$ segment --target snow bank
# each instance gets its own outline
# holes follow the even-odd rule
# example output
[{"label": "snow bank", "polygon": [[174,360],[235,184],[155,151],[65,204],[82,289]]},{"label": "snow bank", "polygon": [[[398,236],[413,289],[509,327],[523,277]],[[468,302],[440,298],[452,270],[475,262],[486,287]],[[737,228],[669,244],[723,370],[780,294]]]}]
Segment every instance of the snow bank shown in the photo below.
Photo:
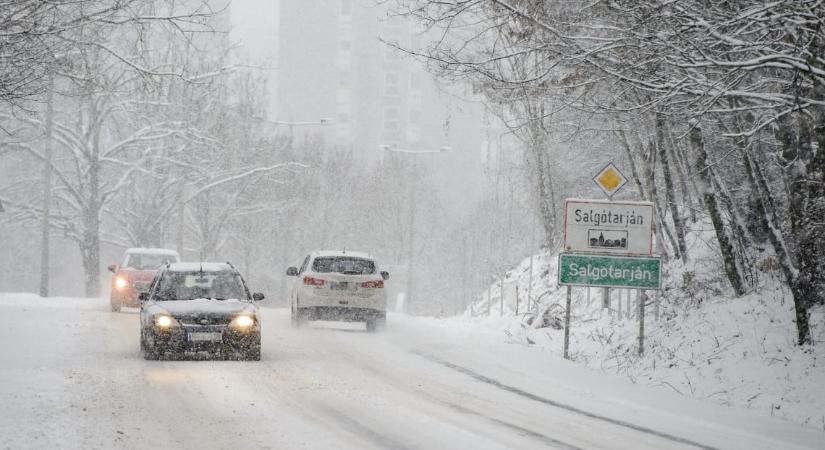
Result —
[{"label": "snow bank", "polygon": [[108,302],[100,298],[53,297],[43,298],[35,294],[29,293],[8,293],[0,292],[0,306],[8,306],[30,308],[62,308],[80,310],[92,310],[101,309],[101,305],[108,307]]},{"label": "snow bank", "polygon": [[[609,309],[601,309],[602,291],[597,289],[575,288],[573,294],[570,352],[572,360],[593,369],[623,376],[635,383],[657,386],[683,395],[736,407],[743,407],[825,431],[825,306],[811,312],[815,347],[803,349],[795,345],[794,309],[791,295],[778,272],[757,272],[758,288],[739,299],[733,296],[726,282],[710,224],[698,225],[688,236],[690,260],[685,264],[679,261],[671,262],[664,267],[665,285],[659,296],[659,321],[654,319],[653,298],[646,311],[644,356],[638,356],[638,325],[634,291],[613,290]],[[481,294],[459,321],[498,331],[507,342],[536,347],[561,359],[564,330],[550,326],[536,328],[527,324],[535,315],[526,313],[530,261],[529,257],[508,273],[504,283],[505,295],[502,303],[501,282],[493,285]],[[557,254],[543,253],[533,257],[531,297],[539,300],[529,308],[546,312],[545,317],[559,319],[563,316],[566,289],[555,286]],[[516,302],[506,295],[508,283],[517,283],[520,301],[516,315]]]}]

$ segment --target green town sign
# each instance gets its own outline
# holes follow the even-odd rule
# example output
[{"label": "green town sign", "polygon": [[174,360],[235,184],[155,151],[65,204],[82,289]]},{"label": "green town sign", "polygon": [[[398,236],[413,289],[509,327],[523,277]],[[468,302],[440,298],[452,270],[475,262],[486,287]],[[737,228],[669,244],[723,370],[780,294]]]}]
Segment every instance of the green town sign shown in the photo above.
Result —
[{"label": "green town sign", "polygon": [[591,255],[567,253],[560,253],[558,267],[558,284],[570,286],[612,287],[659,290],[661,285],[661,260],[656,257],[627,257],[600,255]]}]

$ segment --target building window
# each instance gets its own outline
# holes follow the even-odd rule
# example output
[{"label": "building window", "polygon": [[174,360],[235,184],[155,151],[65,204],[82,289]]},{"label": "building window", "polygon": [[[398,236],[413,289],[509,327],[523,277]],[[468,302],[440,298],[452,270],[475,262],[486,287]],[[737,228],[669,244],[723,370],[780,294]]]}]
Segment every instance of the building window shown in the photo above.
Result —
[{"label": "building window", "polygon": [[384,108],[384,115],[385,119],[389,118],[390,119],[396,120],[399,118],[400,114],[400,108],[396,106],[388,106]]},{"label": "building window", "polygon": [[339,86],[344,87],[349,86],[350,82],[350,72],[346,70],[343,70],[339,71]]},{"label": "building window", "polygon": [[397,132],[400,128],[399,117],[400,119],[400,108],[394,106],[384,107],[384,111],[383,130],[386,132]]},{"label": "building window", "polygon": [[341,0],[341,15],[344,16],[351,16],[352,14],[352,0]]},{"label": "building window", "polygon": [[340,41],[340,50],[346,52],[350,51],[351,49],[351,41],[347,39],[345,39]]},{"label": "building window", "polygon": [[337,117],[338,122],[341,123],[345,123],[349,122],[349,114],[347,113],[339,113]]},{"label": "building window", "polygon": [[387,72],[384,76],[384,94],[387,96],[400,96],[400,74],[397,72]]}]

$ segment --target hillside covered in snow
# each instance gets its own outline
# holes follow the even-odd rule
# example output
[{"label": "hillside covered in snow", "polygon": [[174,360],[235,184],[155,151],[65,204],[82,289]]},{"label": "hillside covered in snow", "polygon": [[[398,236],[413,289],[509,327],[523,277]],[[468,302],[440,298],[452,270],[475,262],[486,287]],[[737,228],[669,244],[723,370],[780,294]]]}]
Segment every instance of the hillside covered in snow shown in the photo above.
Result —
[{"label": "hillside covered in snow", "polygon": [[[570,337],[570,357],[575,363],[626,378],[635,383],[658,386],[676,393],[724,405],[747,408],[819,429],[825,429],[825,346],[825,307],[812,310],[811,319],[814,346],[797,347],[793,330],[794,309],[789,290],[768,253],[761,254],[757,277],[758,287],[740,297],[734,296],[725,282],[721,259],[708,222],[688,234],[688,243],[692,257],[688,262],[670,261],[664,265],[663,290],[657,294],[650,291],[645,315],[645,353],[638,356],[639,325],[636,291],[612,289],[608,310],[602,308],[602,290],[598,288],[573,288]],[[545,252],[534,256],[526,259],[507,273],[504,282],[498,281],[481,293],[465,313],[464,319],[492,329],[500,329],[505,339],[514,344],[538,347],[553,357],[561,358],[564,338],[563,322],[566,288],[557,286],[557,252]]]}]

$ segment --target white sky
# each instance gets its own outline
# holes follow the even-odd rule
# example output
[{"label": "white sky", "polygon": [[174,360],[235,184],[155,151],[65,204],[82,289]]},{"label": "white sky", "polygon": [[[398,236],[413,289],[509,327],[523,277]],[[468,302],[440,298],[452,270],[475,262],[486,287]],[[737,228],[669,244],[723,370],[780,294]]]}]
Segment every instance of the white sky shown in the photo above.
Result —
[{"label": "white sky", "polygon": [[258,66],[268,75],[269,109],[270,114],[274,111],[277,75],[278,38],[277,40],[279,0],[233,0],[231,6],[231,23],[232,29],[230,35],[233,42],[241,42],[242,46],[238,53],[242,63]]}]

